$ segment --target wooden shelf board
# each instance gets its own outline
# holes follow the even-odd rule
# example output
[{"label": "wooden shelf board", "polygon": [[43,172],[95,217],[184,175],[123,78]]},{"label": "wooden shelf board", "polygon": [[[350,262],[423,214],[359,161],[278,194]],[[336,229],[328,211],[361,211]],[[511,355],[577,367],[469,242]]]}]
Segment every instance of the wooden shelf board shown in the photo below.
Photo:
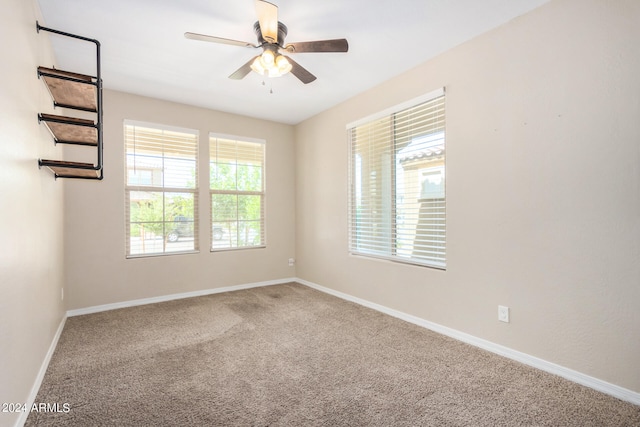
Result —
[{"label": "wooden shelf board", "polygon": [[97,90],[95,85],[89,83],[93,82],[93,77],[44,67],[39,67],[38,70],[45,73],[57,75],[63,77],[69,77],[81,80],[87,83],[83,83],[47,76],[41,76],[48,88],[54,101],[58,104],[96,111],[97,109]]},{"label": "wooden shelf board", "polygon": [[[41,114],[42,120],[58,142],[67,143],[74,143],[92,146],[97,146],[98,140],[98,133],[95,127],[84,126],[87,125],[94,125],[94,121],[83,119],[45,114]],[[57,120],[63,120],[76,123],[78,125],[67,123],[60,123],[53,121],[47,121],[52,119]]]},{"label": "wooden shelf board", "polygon": [[93,77],[88,75],[61,70],[53,68],[49,68],[40,66],[38,67],[38,71],[49,74],[54,74],[63,77],[68,77],[86,81],[87,82],[91,82],[95,79]]},{"label": "wooden shelf board", "polygon": [[42,165],[48,168],[58,176],[61,177],[66,177],[89,178],[96,179],[100,177],[100,170],[93,169],[94,165],[90,163],[70,162],[66,161],[48,160],[41,160]]}]

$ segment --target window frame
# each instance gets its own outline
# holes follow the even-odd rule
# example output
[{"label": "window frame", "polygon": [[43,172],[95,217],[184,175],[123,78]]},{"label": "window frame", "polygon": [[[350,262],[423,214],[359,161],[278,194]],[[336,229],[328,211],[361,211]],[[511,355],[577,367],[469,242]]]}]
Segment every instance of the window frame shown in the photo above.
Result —
[{"label": "window frame", "polygon": [[[348,247],[350,255],[381,259],[442,270],[446,270],[446,196],[445,111],[445,88],[443,87],[353,122],[346,125],[349,143],[348,214]],[[435,137],[441,131],[442,158],[429,167],[442,169],[443,198],[422,198],[422,193],[412,203],[418,207],[413,208],[413,231],[409,233],[403,225],[401,210],[407,202],[399,202],[399,196],[413,194],[404,188],[407,184],[404,167],[400,165],[402,149],[424,137],[425,141],[440,139]],[[442,125],[436,118],[434,127],[425,119],[425,133],[406,131],[400,136],[396,127],[399,116],[430,102],[442,103],[441,109],[435,109],[442,114]],[[368,159],[362,160],[363,149],[373,150]],[[401,247],[407,244],[407,236],[413,236],[411,244],[402,251]],[[419,168],[414,170],[419,184],[422,173]],[[404,193],[398,192],[400,184]],[[371,162],[365,168],[364,161]],[[438,238],[433,240],[422,240],[434,237]],[[416,188],[412,186],[411,190],[415,193]]]},{"label": "window frame", "polygon": [[[267,145],[267,141],[262,139],[226,134],[215,132],[209,132],[208,146],[209,148],[208,160],[209,170],[209,199],[210,219],[209,223],[210,229],[210,252],[220,252],[257,249],[263,249],[267,247],[266,213],[267,187],[266,181]],[[212,167],[214,155],[212,147],[213,141],[219,139],[250,144],[258,144],[262,146],[261,171],[261,190],[257,191],[253,190],[227,189],[214,189],[212,179]],[[214,195],[251,196],[260,196],[260,216],[259,220],[260,226],[260,242],[258,245],[228,246],[221,246],[215,247],[216,243],[215,234],[216,227],[215,215],[213,205],[213,199]],[[238,225],[241,221],[237,212],[235,221]],[[240,241],[236,235],[236,244]],[[238,159],[236,156],[236,166],[238,165]],[[236,170],[236,186],[237,184],[237,168]],[[247,222],[254,222],[249,220],[244,220]]]},{"label": "window frame", "polygon": [[[124,184],[125,206],[125,255],[127,259],[142,258],[199,253],[199,226],[200,222],[199,213],[199,164],[200,160],[199,139],[199,130],[141,121],[125,119],[123,124],[124,156]],[[143,165],[140,169],[145,171],[152,170],[152,185],[141,184],[129,185],[129,159],[127,127],[130,126],[177,133],[181,133],[192,136],[194,140],[194,156],[193,161],[195,177],[193,187],[165,186],[165,170]],[[162,193],[163,213],[162,252],[132,253],[131,237],[131,212],[132,208],[131,197],[132,192],[149,193]],[[166,217],[165,204],[166,196],[176,194],[190,194],[193,201],[193,248],[182,250],[167,250],[169,227],[170,222]],[[160,169],[161,185],[157,185],[153,181],[153,173],[154,169]],[[164,168],[164,162],[168,157],[163,154],[160,158]],[[143,159],[143,155],[138,155]]]}]

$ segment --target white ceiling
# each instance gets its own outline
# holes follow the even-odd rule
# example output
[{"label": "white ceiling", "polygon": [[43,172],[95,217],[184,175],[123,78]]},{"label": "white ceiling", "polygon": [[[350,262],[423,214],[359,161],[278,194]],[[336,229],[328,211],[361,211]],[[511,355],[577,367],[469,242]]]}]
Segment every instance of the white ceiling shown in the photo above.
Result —
[{"label": "white ceiling", "polygon": [[[290,30],[286,42],[346,38],[349,43],[349,53],[300,53],[291,56],[301,65],[317,76],[317,80],[305,86],[292,75],[266,80],[253,72],[241,81],[228,79],[229,75],[260,51],[253,49],[184,39],[183,33],[188,31],[255,43],[254,23],[257,19],[253,0],[39,0],[45,26],[99,40],[102,47],[102,78],[106,88],[290,124],[295,124],[411,68],[459,44],[529,11],[549,0],[272,0],[279,8],[279,18]],[[94,45],[51,35],[58,69],[95,74]]]}]

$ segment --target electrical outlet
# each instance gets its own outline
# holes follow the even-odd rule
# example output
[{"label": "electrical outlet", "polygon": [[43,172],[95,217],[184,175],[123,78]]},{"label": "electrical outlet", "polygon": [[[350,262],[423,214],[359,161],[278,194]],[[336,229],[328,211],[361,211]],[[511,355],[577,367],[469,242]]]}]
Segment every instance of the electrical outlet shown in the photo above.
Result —
[{"label": "electrical outlet", "polygon": [[293,258],[289,258],[288,260],[288,264],[290,267],[294,266],[295,263],[295,259]]},{"label": "electrical outlet", "polygon": [[64,298],[64,288],[61,288],[61,299],[63,302]]},{"label": "electrical outlet", "polygon": [[504,322],[509,323],[509,307],[499,305],[498,308],[498,320]]}]

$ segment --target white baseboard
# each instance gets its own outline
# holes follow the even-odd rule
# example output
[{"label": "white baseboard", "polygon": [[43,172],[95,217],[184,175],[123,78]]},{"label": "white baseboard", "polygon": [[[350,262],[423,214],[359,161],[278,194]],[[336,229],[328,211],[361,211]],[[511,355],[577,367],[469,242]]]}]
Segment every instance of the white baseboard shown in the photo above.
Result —
[{"label": "white baseboard", "polygon": [[[640,405],[640,393],[621,387],[582,373],[527,354],[424,319],[328,288],[306,280],[294,277],[197,291],[182,293],[95,306],[67,311],[66,316],[69,317],[100,312],[110,310],[168,301],[252,288],[296,282],[320,291],[337,297],[378,311],[455,339],[561,377],[631,403]],[[32,392],[32,404],[35,397],[64,324],[64,319],[56,335]]]},{"label": "white baseboard", "polygon": [[640,405],[640,393],[618,386],[556,364],[471,335],[460,331],[437,324],[415,316],[411,315],[353,296],[298,278],[296,282],[320,291],[357,304],[367,307],[455,339],[547,372],[631,403]]},{"label": "white baseboard", "polygon": [[162,302],[214,294],[245,289],[295,282],[297,278],[285,278],[282,279],[267,281],[217,288],[160,296],[101,305],[71,310],[67,311],[67,317],[71,317],[117,309]]},{"label": "white baseboard", "polygon": [[[25,404],[27,408],[32,408],[52,357],[64,327],[67,318],[65,314],[62,319],[53,338],[48,350],[42,363],[33,385],[26,401]],[[20,427],[24,425],[31,411],[24,411],[21,412],[15,424],[16,427]]]},{"label": "white baseboard", "polygon": [[[252,288],[295,282],[297,278],[287,278],[225,287],[162,296],[108,304],[67,311],[61,322],[51,343],[47,353],[43,361],[26,403],[27,407],[31,408],[34,403],[52,357],[64,327],[67,318],[70,317],[128,307],[200,296]],[[29,412],[21,412],[14,426],[19,427],[23,426],[27,419]]]}]

